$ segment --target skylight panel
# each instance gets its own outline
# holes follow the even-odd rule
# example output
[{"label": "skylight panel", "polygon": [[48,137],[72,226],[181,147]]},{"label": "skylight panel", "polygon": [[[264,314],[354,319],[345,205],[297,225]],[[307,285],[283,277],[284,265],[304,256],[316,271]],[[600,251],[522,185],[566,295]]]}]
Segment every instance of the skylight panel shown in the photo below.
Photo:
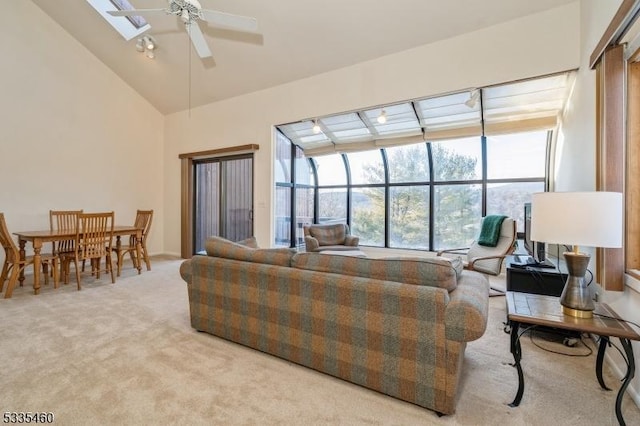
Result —
[{"label": "skylight panel", "polygon": [[312,131],[313,123],[309,121],[304,121],[306,122],[292,123],[287,125],[279,126],[279,128],[285,135],[288,138],[295,144],[305,149],[314,148],[319,146],[332,145],[331,140],[321,132],[317,134]]},{"label": "skylight panel", "polygon": [[484,118],[487,123],[510,122],[538,119],[549,117],[556,117],[562,110],[570,88],[568,75],[560,75],[486,88],[484,94],[485,114]]},{"label": "skylight panel", "polygon": [[142,16],[137,16],[125,17],[128,19],[122,19],[122,17],[115,17],[108,14],[107,11],[122,10],[135,10],[128,0],[86,0],[114,29],[115,29],[128,41],[138,36],[151,28],[151,27]]},{"label": "skylight panel", "polygon": [[421,127],[411,103],[402,103],[404,104],[391,105],[384,108],[386,119],[386,123],[379,123],[377,120],[383,108],[378,108],[370,110],[364,112],[368,120],[375,129],[378,135],[383,136],[391,135],[400,137],[402,136],[417,135],[422,133]]},{"label": "skylight panel", "polygon": [[421,120],[421,125],[430,131],[452,129],[462,129],[479,127],[481,123],[480,103],[478,102],[469,106],[467,104],[470,98],[470,92],[463,92],[426,99],[417,101],[417,106]]},{"label": "skylight panel", "polygon": [[[135,28],[139,29],[148,24],[142,16],[126,16],[125,18],[129,20]],[[134,10],[133,6],[126,0],[110,0],[113,5],[119,10]]]},{"label": "skylight panel", "polygon": [[448,115],[436,116],[428,117],[422,120],[423,125],[428,128],[441,127],[467,127],[467,126],[480,123],[480,119],[473,113],[467,113],[465,114]]},{"label": "skylight panel", "polygon": [[471,106],[467,105],[466,103],[470,98],[470,92],[462,92],[460,93],[425,99],[417,101],[417,107],[420,113],[423,118],[471,113],[475,114],[479,121],[480,117],[480,104],[477,102]]},{"label": "skylight panel", "polygon": [[327,129],[334,137],[334,142],[371,140],[372,136],[369,130],[356,113],[349,113],[340,115],[325,117],[321,119],[321,121]]},{"label": "skylight panel", "polygon": [[[555,128],[566,103],[575,78],[574,71],[560,74],[486,87],[473,88],[458,92],[400,103],[373,107],[358,111],[308,119],[302,122],[277,126],[295,144],[304,149],[335,145],[336,151],[347,152],[370,150],[374,146],[389,146],[395,144],[408,144],[418,140],[417,135],[428,141],[446,140],[488,135],[546,130]],[[315,135],[312,130],[314,123],[318,123],[322,131]]]}]

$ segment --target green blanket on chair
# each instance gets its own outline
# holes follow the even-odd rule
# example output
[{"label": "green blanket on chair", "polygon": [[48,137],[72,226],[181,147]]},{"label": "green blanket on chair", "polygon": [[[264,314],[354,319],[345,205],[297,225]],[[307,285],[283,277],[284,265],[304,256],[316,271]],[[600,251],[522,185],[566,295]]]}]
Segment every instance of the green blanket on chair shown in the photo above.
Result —
[{"label": "green blanket on chair", "polygon": [[480,235],[477,241],[479,245],[493,247],[497,245],[500,235],[502,223],[507,216],[501,215],[488,215],[483,219]]}]

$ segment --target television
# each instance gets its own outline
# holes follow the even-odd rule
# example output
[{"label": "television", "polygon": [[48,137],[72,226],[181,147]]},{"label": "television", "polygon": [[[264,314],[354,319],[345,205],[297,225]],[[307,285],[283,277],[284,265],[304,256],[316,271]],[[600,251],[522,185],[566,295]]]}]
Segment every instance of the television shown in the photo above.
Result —
[{"label": "television", "polygon": [[524,247],[528,254],[538,263],[545,263],[545,246],[544,242],[538,242],[531,240],[531,203],[524,203]]}]

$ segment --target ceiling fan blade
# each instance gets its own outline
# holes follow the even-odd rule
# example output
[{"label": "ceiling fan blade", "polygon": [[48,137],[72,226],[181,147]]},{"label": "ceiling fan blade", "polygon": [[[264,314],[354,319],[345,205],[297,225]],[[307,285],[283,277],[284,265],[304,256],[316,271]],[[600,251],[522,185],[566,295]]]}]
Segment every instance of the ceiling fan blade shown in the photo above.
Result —
[{"label": "ceiling fan blade", "polygon": [[257,32],[258,26],[257,21],[255,18],[232,14],[211,10],[202,9],[201,12],[205,20],[209,23],[215,26],[235,30],[249,32]]},{"label": "ceiling fan blade", "polygon": [[194,22],[190,24],[186,24],[185,27],[188,33],[194,47],[200,58],[207,58],[213,56],[210,50],[202,32],[198,24]]},{"label": "ceiling fan blade", "polygon": [[143,16],[152,15],[157,13],[162,12],[166,13],[166,9],[138,9],[136,10],[123,10],[107,11],[108,14],[112,16]]}]

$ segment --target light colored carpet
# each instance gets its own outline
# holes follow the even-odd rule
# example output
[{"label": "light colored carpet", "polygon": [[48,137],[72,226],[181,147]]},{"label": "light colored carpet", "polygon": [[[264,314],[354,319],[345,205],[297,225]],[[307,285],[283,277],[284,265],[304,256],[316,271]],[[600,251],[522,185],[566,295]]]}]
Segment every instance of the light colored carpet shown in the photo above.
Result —
[{"label": "light colored carpet", "polygon": [[[485,336],[467,346],[457,414],[440,418],[433,412],[194,330],[190,327],[186,287],[177,273],[181,260],[158,257],[153,259],[153,270],[137,276],[132,269],[125,269],[115,285],[104,279],[97,281],[87,278],[82,291],[78,292],[73,284],[56,289],[44,286],[41,295],[34,296],[29,287],[17,288],[12,299],[0,301],[0,359],[3,367],[0,377],[0,405],[3,411],[51,411],[59,425],[149,425],[153,424],[224,425],[336,424],[351,425],[551,425],[617,425],[614,413],[615,392],[601,391],[594,373],[595,353],[585,359],[548,353],[532,345],[528,338],[523,339],[523,359],[526,387],[522,404],[517,408],[507,407],[517,388],[516,371],[510,366],[509,337],[502,330],[505,317],[504,297],[491,297],[489,326]],[[628,424],[640,424],[640,411],[627,395],[622,407]],[[558,343],[541,341],[542,345],[574,354],[584,352],[585,347],[567,348]],[[605,367],[605,380],[617,389],[618,383]]]}]

